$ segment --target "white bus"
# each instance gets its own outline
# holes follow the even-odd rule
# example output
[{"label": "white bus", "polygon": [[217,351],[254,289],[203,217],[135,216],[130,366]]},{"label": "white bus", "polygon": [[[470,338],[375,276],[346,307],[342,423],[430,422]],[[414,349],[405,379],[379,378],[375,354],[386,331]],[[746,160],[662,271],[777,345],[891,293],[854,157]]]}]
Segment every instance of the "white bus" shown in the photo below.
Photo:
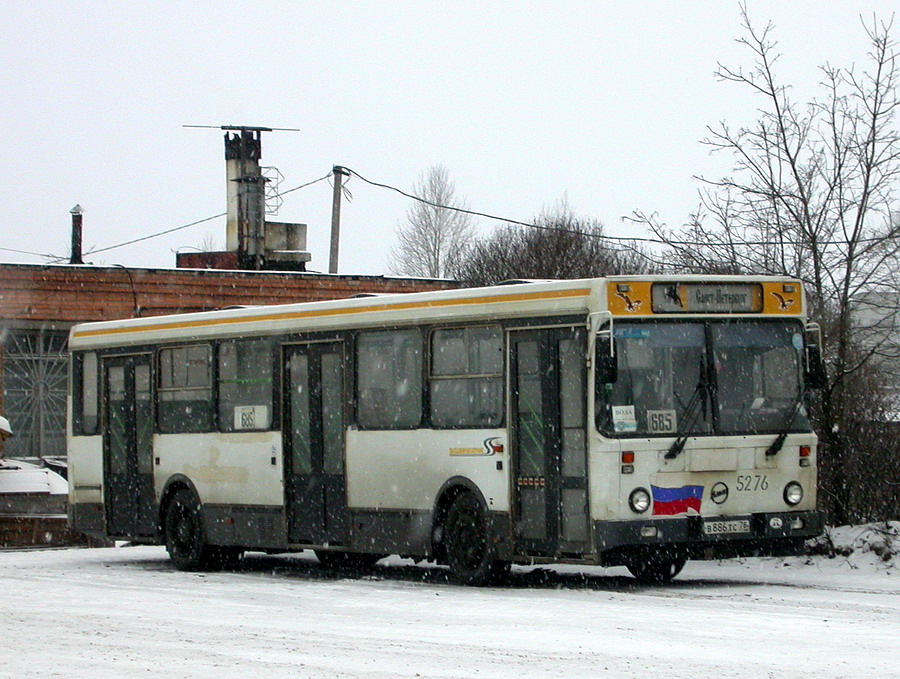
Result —
[{"label": "white bus", "polygon": [[462,583],[483,583],[516,564],[565,563],[627,566],[638,579],[658,582],[675,576],[687,559],[796,554],[823,526],[816,505],[816,441],[807,413],[808,392],[823,378],[816,326],[807,323],[803,285],[785,277],[620,276],[601,279],[529,282],[484,288],[369,297],[83,324],[72,328],[68,440],[70,526],[86,534],[164,545],[178,569],[202,569],[238,559],[246,551],[313,551],[323,563],[367,565],[389,554],[442,563]]}]

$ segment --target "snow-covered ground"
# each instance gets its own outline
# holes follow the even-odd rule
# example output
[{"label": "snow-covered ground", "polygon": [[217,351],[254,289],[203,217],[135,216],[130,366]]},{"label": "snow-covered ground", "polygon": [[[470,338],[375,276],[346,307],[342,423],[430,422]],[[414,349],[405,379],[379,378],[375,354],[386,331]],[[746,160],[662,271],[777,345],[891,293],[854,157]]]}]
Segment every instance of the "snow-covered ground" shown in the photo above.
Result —
[{"label": "snow-covered ground", "polygon": [[851,527],[836,535],[838,546],[856,543],[856,551],[846,556],[689,563],[673,584],[656,587],[638,587],[623,569],[516,568],[502,588],[466,588],[448,583],[443,568],[418,566],[396,558],[384,560],[369,574],[350,577],[325,571],[311,555],[273,556],[252,553],[236,571],[200,574],[176,572],[160,547],[0,552],[0,627],[3,641],[1,677],[292,677],[569,677],[840,677],[900,677],[900,566],[878,554],[879,533]]}]

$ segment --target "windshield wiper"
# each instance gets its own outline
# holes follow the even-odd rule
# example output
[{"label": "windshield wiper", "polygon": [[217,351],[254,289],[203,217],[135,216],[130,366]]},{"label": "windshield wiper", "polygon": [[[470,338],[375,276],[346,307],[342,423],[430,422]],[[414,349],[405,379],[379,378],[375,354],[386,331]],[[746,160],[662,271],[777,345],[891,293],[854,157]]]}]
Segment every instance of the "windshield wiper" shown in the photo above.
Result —
[{"label": "windshield wiper", "polygon": [[690,432],[693,430],[697,420],[705,405],[707,389],[705,370],[701,365],[700,379],[685,409],[684,416],[681,420],[682,425],[678,429],[676,439],[670,447],[664,457],[666,459],[675,459],[683,450]]},{"label": "windshield wiper", "polygon": [[766,457],[777,455],[780,451],[795,419],[799,412],[805,399],[806,391],[805,386],[801,389],[796,401],[790,409],[787,415],[779,428],[779,432],[771,445],[767,448],[765,453]]}]

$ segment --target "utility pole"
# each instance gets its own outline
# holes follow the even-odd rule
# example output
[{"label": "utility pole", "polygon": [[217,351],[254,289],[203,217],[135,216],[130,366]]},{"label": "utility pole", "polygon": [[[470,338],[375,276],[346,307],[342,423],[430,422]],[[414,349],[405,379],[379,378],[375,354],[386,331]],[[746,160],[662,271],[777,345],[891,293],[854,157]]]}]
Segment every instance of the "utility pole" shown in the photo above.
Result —
[{"label": "utility pole", "polygon": [[330,250],[329,265],[329,274],[338,274],[338,260],[339,242],[342,181],[343,176],[349,176],[349,172],[344,168],[340,166],[333,166],[334,190],[333,194],[332,217]]}]

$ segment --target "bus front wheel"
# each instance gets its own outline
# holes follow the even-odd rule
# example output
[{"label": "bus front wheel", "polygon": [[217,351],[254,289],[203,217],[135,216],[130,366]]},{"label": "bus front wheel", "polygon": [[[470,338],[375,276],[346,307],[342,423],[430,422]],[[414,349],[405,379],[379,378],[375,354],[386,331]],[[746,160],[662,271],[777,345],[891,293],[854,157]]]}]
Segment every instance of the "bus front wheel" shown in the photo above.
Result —
[{"label": "bus front wheel", "polygon": [[453,500],[447,515],[444,535],[446,559],[453,577],[462,584],[478,585],[491,583],[509,571],[509,562],[496,560],[496,551],[490,534],[488,518],[486,512],[476,497],[469,493],[462,493]]},{"label": "bus front wheel", "polygon": [[642,584],[660,584],[669,582],[680,573],[686,562],[685,558],[671,557],[649,557],[631,562],[626,566],[635,579]]},{"label": "bus front wheel", "polygon": [[165,535],[166,549],[174,565],[180,570],[189,571],[204,570],[209,567],[212,559],[212,549],[206,544],[199,504],[192,492],[186,489],[181,489],[174,494],[166,514],[165,525]]}]

